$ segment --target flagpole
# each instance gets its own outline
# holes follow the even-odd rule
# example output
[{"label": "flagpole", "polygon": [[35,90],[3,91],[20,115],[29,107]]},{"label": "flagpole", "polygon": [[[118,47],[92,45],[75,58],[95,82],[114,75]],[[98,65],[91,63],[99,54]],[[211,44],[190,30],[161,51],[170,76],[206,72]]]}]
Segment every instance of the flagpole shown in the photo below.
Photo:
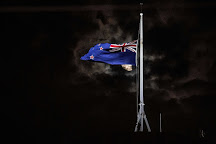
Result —
[{"label": "flagpole", "polygon": [[[140,13],[140,107],[143,107],[141,110],[142,116],[140,117],[143,117],[144,107],[143,90],[143,13]],[[141,118],[141,126],[140,131],[143,131],[143,118]]]},{"label": "flagpole", "polygon": [[161,112],[160,114],[160,134],[162,132],[162,128],[161,119]]},{"label": "flagpole", "polygon": [[143,132],[143,128],[144,124],[143,121],[144,119],[148,132],[151,132],[151,130],[145,113],[144,108],[144,94],[143,96],[144,89],[144,85],[143,74],[144,76],[143,70],[144,66],[143,59],[144,61],[143,56],[144,52],[143,45],[143,13],[140,13],[140,39],[139,56],[139,72],[140,76],[139,74],[140,79],[139,83],[140,85],[139,92],[140,100],[139,107],[139,111],[137,117],[137,121],[135,129],[135,133],[136,132],[138,131],[138,127],[140,123],[139,131]]}]

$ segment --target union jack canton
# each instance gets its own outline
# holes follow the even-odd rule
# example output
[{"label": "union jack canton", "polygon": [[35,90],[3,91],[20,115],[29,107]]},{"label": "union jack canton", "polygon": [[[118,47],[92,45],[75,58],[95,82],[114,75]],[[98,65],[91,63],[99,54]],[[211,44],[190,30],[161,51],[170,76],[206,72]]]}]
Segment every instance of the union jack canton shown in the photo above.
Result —
[{"label": "union jack canton", "polygon": [[119,51],[121,50],[121,52],[126,52],[126,49],[136,53],[137,41],[138,40],[134,40],[134,41],[126,43],[118,44],[111,44],[110,46],[111,50],[108,51],[112,52]]}]

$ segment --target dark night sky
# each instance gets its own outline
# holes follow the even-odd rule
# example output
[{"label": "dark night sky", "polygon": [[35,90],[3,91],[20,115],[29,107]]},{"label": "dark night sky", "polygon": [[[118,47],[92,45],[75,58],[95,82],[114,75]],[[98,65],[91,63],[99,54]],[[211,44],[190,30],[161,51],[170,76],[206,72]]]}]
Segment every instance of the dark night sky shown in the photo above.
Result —
[{"label": "dark night sky", "polygon": [[[104,133],[133,133],[136,121],[136,106],[135,69],[131,72],[127,72],[120,66],[115,66],[79,60],[94,44],[107,42],[112,43],[121,43],[137,39],[137,35],[139,20],[139,1],[98,1],[94,0],[71,2],[73,1],[26,1],[2,0],[0,5],[5,11],[1,10],[0,14],[1,22],[0,26],[2,63],[2,89],[1,100],[3,127],[5,127],[4,133],[21,141],[25,140],[25,136],[38,140],[37,135],[41,138],[55,138],[64,143],[70,135],[77,136]],[[145,74],[145,99],[147,116],[153,133],[157,133],[159,129],[159,113],[162,113],[163,131],[169,134],[178,134],[199,137],[199,130],[204,129],[207,139],[213,140],[214,130],[216,128],[215,105],[214,101],[216,84],[216,62],[215,58],[216,52],[216,26],[216,4],[211,1],[202,1],[196,2],[192,0],[185,2],[181,0],[159,2],[158,0],[144,2],[144,18]],[[50,10],[20,11],[30,6],[35,6],[39,9],[44,6],[48,8],[55,6],[70,6],[75,9],[54,11]],[[90,6],[98,10],[81,10],[83,6]],[[132,6],[136,9],[122,9],[120,4],[128,6]],[[16,7],[12,11],[4,9],[11,6]],[[100,10],[99,6],[106,6],[107,10]],[[120,9],[112,9],[114,5],[118,5]],[[21,9],[17,6],[26,6]]]}]

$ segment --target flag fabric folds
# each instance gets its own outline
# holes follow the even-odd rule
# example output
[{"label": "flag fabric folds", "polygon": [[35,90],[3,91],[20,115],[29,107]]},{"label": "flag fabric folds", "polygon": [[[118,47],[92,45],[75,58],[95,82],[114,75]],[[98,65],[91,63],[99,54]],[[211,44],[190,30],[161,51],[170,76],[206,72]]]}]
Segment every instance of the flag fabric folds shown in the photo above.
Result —
[{"label": "flag fabric folds", "polygon": [[113,65],[118,65],[127,64],[136,65],[136,52],[137,40],[131,42],[120,44],[111,44],[109,43],[97,44],[89,50],[89,52],[85,55],[81,57],[81,60],[85,60],[102,62],[107,63]]}]

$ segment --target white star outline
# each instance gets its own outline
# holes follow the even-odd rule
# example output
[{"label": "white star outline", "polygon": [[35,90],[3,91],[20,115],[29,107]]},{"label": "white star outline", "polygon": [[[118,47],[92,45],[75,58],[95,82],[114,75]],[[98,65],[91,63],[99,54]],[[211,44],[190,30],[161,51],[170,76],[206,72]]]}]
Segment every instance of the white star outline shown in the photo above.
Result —
[{"label": "white star outline", "polygon": [[94,56],[92,55],[91,54],[90,59],[94,60]]},{"label": "white star outline", "polygon": [[101,45],[100,50],[103,50],[103,47]]}]

